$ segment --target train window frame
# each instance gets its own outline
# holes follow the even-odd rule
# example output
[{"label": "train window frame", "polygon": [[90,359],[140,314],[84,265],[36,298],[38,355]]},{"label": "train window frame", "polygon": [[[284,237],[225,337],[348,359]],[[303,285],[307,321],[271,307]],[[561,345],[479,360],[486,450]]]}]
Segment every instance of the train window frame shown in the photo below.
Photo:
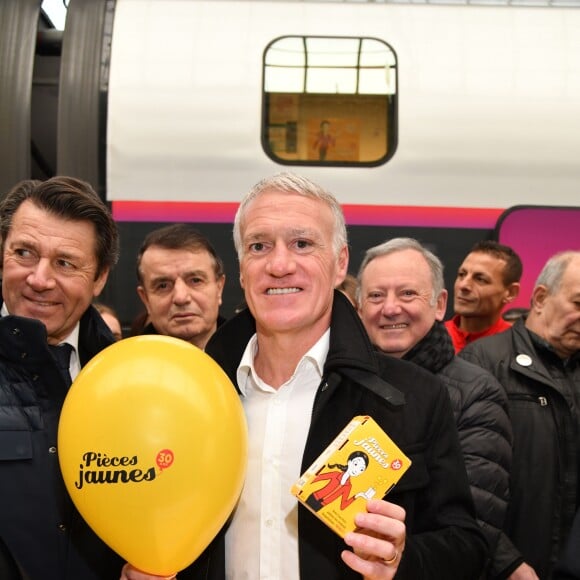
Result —
[{"label": "train window frame", "polygon": [[[264,49],[262,63],[262,89],[261,144],[266,155],[273,161],[282,165],[330,167],[374,167],[385,164],[395,155],[398,142],[398,57],[392,46],[384,40],[376,37],[346,36],[287,35],[274,38]],[[366,128],[366,134],[372,134],[377,157],[360,160],[361,137],[365,135],[359,126],[366,121],[375,123],[373,129]],[[370,115],[365,118],[336,113],[354,108],[359,109],[375,107],[376,118]],[[333,53],[329,51],[321,55],[308,47],[343,45],[346,51]],[[302,113],[301,104],[306,111],[324,107],[325,102],[332,105],[329,115]],[[290,48],[276,60],[272,56],[272,49],[285,43]],[[335,91],[324,90],[324,82],[333,77],[332,72],[341,72],[335,76]],[[383,48],[383,62],[367,48],[374,46]],[[341,148],[335,146],[340,135],[344,136]],[[276,151],[280,146],[284,148],[282,158]],[[282,90],[276,83],[281,83],[288,86]],[[281,69],[283,74],[276,76],[273,72]],[[384,85],[379,92],[377,80]],[[366,141],[367,150],[374,146]],[[385,78],[380,80],[381,71]],[[371,78],[374,72],[375,83]]]}]

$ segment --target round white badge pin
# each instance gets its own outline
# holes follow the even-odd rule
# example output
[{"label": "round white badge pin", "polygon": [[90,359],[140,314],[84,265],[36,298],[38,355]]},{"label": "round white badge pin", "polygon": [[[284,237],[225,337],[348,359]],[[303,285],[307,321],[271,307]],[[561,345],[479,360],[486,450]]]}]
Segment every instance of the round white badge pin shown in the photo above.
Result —
[{"label": "round white badge pin", "polygon": [[516,358],[516,362],[521,366],[527,367],[531,365],[533,361],[532,361],[531,357],[525,354],[518,354]]}]

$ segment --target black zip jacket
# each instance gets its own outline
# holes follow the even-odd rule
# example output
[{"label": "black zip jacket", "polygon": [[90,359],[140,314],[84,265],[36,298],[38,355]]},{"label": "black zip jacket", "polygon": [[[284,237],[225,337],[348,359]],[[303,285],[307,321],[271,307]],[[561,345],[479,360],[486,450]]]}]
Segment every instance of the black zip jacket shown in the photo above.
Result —
[{"label": "black zip jacket", "polygon": [[561,554],[572,524],[578,502],[578,415],[576,398],[580,392],[580,354],[564,362],[538,340],[533,340],[525,326],[524,319],[519,319],[511,329],[496,335],[476,341],[461,351],[460,356],[486,369],[496,377],[507,393],[514,440],[510,486],[510,499],[503,531],[493,558],[493,569],[497,578],[505,578],[524,561],[531,565],[542,580],[551,578],[554,566]]},{"label": "black zip jacket", "polygon": [[[461,451],[446,389],[433,375],[412,364],[375,353],[358,316],[346,298],[335,291],[330,334],[330,348],[312,412],[311,424],[302,461],[302,472],[309,466],[353,416],[368,414],[374,418],[412,461],[412,465],[389,495],[388,500],[401,505],[406,511],[407,540],[396,578],[414,579],[477,579],[483,570],[487,554],[487,544],[476,522]],[[361,578],[341,561],[340,554],[346,546],[341,538],[303,507],[299,505],[299,541],[300,577],[304,580],[319,578],[326,580]],[[237,367],[247,343],[255,331],[255,322],[247,309],[220,327],[205,349],[222,367],[235,385]],[[191,578],[224,579],[223,531],[191,569],[178,576],[184,580]]]}]

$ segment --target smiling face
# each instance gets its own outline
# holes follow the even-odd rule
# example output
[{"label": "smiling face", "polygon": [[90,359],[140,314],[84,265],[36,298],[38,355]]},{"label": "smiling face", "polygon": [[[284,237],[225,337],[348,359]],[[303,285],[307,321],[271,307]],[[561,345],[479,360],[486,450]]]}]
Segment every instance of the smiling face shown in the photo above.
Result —
[{"label": "smiling face", "polygon": [[495,256],[481,252],[471,252],[465,259],[459,268],[454,287],[454,312],[459,315],[477,324],[478,328],[471,328],[470,330],[483,330],[491,326],[499,319],[503,307],[517,296],[519,289],[519,283],[514,283],[506,286],[503,279],[506,261]]},{"label": "smiling face", "polygon": [[221,304],[225,277],[216,278],[214,260],[206,250],[194,251],[183,249],[168,249],[157,246],[149,246],[143,254],[139,266],[142,282],[137,291],[148,311],[151,323],[160,334],[183,339],[203,349],[211,336],[216,331],[219,308]]},{"label": "smiling face", "polygon": [[429,265],[420,252],[412,249],[405,249],[377,257],[371,260],[362,273],[360,291],[361,301],[359,312],[372,343],[382,351],[398,358],[402,357],[428,333],[436,320],[442,320],[445,312],[447,293],[444,289],[433,303],[433,283]]},{"label": "smiling face", "polygon": [[68,336],[89,306],[93,298],[99,295],[107,279],[108,269],[95,279],[97,269],[96,246],[96,233],[93,223],[62,219],[39,208],[32,201],[24,201],[14,214],[10,231],[7,236],[4,248],[2,291],[5,302],[10,314],[37,319],[44,323],[47,328],[49,344],[56,344]]},{"label": "smiling face", "polygon": [[241,242],[240,281],[245,293],[246,301],[256,320],[258,332],[266,334],[294,334],[311,345],[329,328],[334,288],[345,277],[348,260],[348,251],[345,245],[337,254],[333,247],[334,217],[328,205],[318,199],[292,193],[285,193],[269,190],[259,195],[248,207],[241,223]]}]

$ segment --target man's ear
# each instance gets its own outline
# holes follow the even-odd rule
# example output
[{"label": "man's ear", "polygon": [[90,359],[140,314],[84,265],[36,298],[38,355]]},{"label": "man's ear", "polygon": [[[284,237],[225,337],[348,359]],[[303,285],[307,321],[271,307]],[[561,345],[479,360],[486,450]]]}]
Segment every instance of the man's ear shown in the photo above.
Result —
[{"label": "man's ear", "polygon": [[137,293],[147,310],[148,311],[149,311],[147,294],[143,286],[139,285],[137,287]]},{"label": "man's ear", "polygon": [[435,319],[438,321],[443,321],[446,311],[448,296],[448,291],[445,289],[443,289],[437,298],[436,305]]},{"label": "man's ear", "polygon": [[531,306],[532,310],[538,312],[542,310],[544,306],[546,300],[548,296],[548,292],[547,288],[543,285],[537,285],[533,290],[531,298]]},{"label": "man's ear", "polygon": [[515,282],[511,284],[506,288],[506,294],[503,300],[504,304],[510,303],[519,295],[520,289],[520,282]]},{"label": "man's ear", "polygon": [[221,277],[217,279],[218,295],[218,301],[221,306],[222,303],[222,296],[226,278],[224,274]]},{"label": "man's ear", "polygon": [[339,285],[343,282],[348,270],[349,255],[348,246],[344,245],[339,252],[337,260],[337,266],[338,264],[337,272],[337,276],[335,282],[335,287]]},{"label": "man's ear", "polygon": [[98,297],[102,291],[107,281],[110,270],[107,266],[100,274],[95,281],[93,292],[93,297]]}]

